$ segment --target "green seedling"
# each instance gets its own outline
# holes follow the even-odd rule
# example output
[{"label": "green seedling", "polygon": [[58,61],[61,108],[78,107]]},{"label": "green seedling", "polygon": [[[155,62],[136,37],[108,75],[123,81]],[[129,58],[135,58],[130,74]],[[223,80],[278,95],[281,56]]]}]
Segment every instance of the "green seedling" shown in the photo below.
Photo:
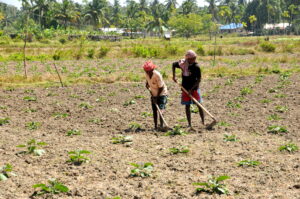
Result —
[{"label": "green seedling", "polygon": [[135,132],[141,130],[141,126],[142,128],[141,124],[134,122],[133,122],[129,124],[129,128],[130,130]]},{"label": "green seedling", "polygon": [[252,93],[254,91],[250,88],[248,87],[244,87],[246,88],[241,89],[240,94],[243,96],[247,95]]},{"label": "green seedling", "polygon": [[118,136],[116,136],[111,139],[113,144],[120,144],[118,143],[122,144],[127,143],[132,143],[133,139],[132,141],[132,136],[116,135]]},{"label": "green seedling", "polygon": [[231,135],[225,134],[223,140],[226,142],[233,142],[238,141],[237,136],[235,135]]},{"label": "green seedling", "polygon": [[180,135],[184,135],[188,134],[188,133],[184,131],[180,125],[176,125],[174,128],[174,129],[171,130],[166,133],[165,136],[173,136]]},{"label": "green seedling", "polygon": [[284,98],[288,95],[284,94],[277,94],[276,93],[275,98]]},{"label": "green seedling", "polygon": [[106,98],[102,96],[98,98],[94,101],[98,102],[102,102],[106,101]]},{"label": "green seedling", "polygon": [[2,110],[6,110],[7,108],[7,106],[1,105],[0,106],[1,111]]},{"label": "green seedling", "polygon": [[212,194],[216,193],[217,194],[227,194],[229,193],[228,189],[227,189],[225,184],[222,183],[222,181],[229,179],[231,178],[228,176],[220,176],[216,177],[212,177],[207,181],[209,182],[193,183],[193,185],[200,186],[202,187],[196,188],[196,194],[200,194],[200,193],[204,192]]},{"label": "green seedling", "polygon": [[288,111],[288,107],[286,106],[282,106],[278,105],[280,106],[276,106],[275,109],[277,112],[283,113],[287,111]]},{"label": "green seedling", "polygon": [[81,135],[81,131],[80,131],[76,129],[72,129],[68,131],[67,131],[66,135],[68,136],[77,135]]},{"label": "green seedling", "polygon": [[87,91],[87,94],[91,94],[89,95],[94,94],[97,93],[95,92],[97,91],[91,89]]},{"label": "green seedling", "polygon": [[264,80],[264,75],[258,75],[255,79],[255,83],[259,83],[262,82],[263,78]]},{"label": "green seedling", "polygon": [[142,112],[142,117],[144,117],[144,118],[153,116],[153,114],[148,112]]},{"label": "green seedling", "polygon": [[277,93],[279,91],[274,88],[272,88],[267,91],[270,93]]},{"label": "green seedling", "polygon": [[16,176],[16,174],[12,172],[12,166],[9,164],[7,164],[1,167],[0,168],[0,181],[4,181],[11,177],[12,176]]},{"label": "green seedling", "polygon": [[57,93],[49,92],[49,94],[48,92],[46,96],[48,97],[57,96],[59,95]]},{"label": "green seedling", "polygon": [[238,102],[242,102],[246,99],[242,96],[237,96],[239,97],[235,97],[234,100]]},{"label": "green seedling", "polygon": [[22,153],[29,154],[33,154],[39,156],[43,155],[45,152],[45,150],[37,148],[40,146],[44,146],[47,144],[44,142],[38,142],[34,139],[31,140],[26,143],[28,144],[18,145],[17,146],[17,147],[22,148],[27,148],[27,151],[20,152]]},{"label": "green seedling", "polygon": [[227,127],[232,125],[226,122],[222,121],[217,123],[218,126],[222,126]]},{"label": "green seedling", "polygon": [[136,99],[144,99],[146,97],[142,95],[137,95],[133,98]]},{"label": "green seedling", "polygon": [[177,121],[179,122],[187,122],[187,119],[186,118],[182,118]]},{"label": "green seedling", "polygon": [[192,104],[190,107],[191,114],[192,113],[198,113],[199,111],[198,107],[196,105]]},{"label": "green seedling", "polygon": [[276,125],[271,125],[273,126],[269,126],[268,129],[268,133],[278,134],[282,133],[286,133],[289,131],[284,127],[283,127]]},{"label": "green seedling", "polygon": [[3,126],[4,124],[8,124],[10,120],[10,119],[6,117],[7,118],[0,118],[0,126]]},{"label": "green seedling", "polygon": [[150,177],[152,174],[153,168],[153,164],[151,163],[138,164],[134,163],[129,163],[135,168],[131,170],[131,172],[130,176],[135,177],[142,177],[142,178],[146,177]]},{"label": "green seedling", "polygon": [[68,97],[72,98],[79,98],[79,96],[75,94],[73,94]]},{"label": "green seedling", "polygon": [[233,79],[227,79],[225,83],[225,86],[228,86],[233,84]]},{"label": "green seedling", "polygon": [[34,93],[34,90],[30,89],[27,89],[23,92],[26,93],[30,94]]},{"label": "green seedling", "polygon": [[288,143],[288,144],[283,145],[279,147],[279,150],[282,151],[287,151],[291,153],[294,152],[298,151],[298,149],[299,149],[297,145],[292,143]]},{"label": "green seedling", "polygon": [[36,109],[28,108],[24,110],[26,113],[30,113],[37,112],[37,110]]},{"label": "green seedling", "polygon": [[25,127],[30,130],[34,130],[38,129],[39,126],[40,128],[41,124],[40,122],[29,122],[25,124]]},{"label": "green seedling", "polygon": [[92,118],[88,120],[90,122],[96,124],[100,124],[102,121],[102,119],[96,118]]},{"label": "green seedling", "polygon": [[268,99],[264,99],[259,101],[262,103],[269,103],[273,100]]},{"label": "green seedling", "polygon": [[112,92],[107,95],[109,96],[112,97],[110,96],[115,96],[117,94],[114,92]]},{"label": "green seedling", "polygon": [[25,96],[23,99],[23,100],[28,101],[37,101],[37,98],[34,96]]},{"label": "green seedling", "polygon": [[131,100],[127,101],[122,105],[126,107],[130,105],[136,104],[136,101],[134,100]]},{"label": "green seedling", "polygon": [[268,120],[274,121],[272,120],[278,120],[283,119],[281,117],[276,114],[270,114],[272,115],[268,116]]},{"label": "green seedling", "polygon": [[65,113],[54,113],[53,116],[55,119],[60,118],[65,118],[69,116],[69,114]]},{"label": "green seedling", "polygon": [[38,189],[36,188],[40,189],[34,193],[33,196],[37,196],[47,194],[54,194],[65,193],[69,191],[69,188],[60,182],[55,179],[52,179],[48,181],[49,185],[43,184],[37,184],[33,185],[33,188]]},{"label": "green seedling", "polygon": [[74,150],[76,151],[72,151],[68,152],[70,159],[69,158],[68,162],[71,162],[76,165],[81,165],[81,164],[89,161],[90,159],[82,155],[83,154],[90,154],[90,151],[84,150]]},{"label": "green seedling", "polygon": [[88,109],[93,108],[93,106],[86,102],[84,102],[80,104],[79,107],[84,109]]},{"label": "green seedling", "polygon": [[188,147],[186,146],[181,146],[179,147],[169,148],[170,153],[173,154],[184,153],[188,153],[190,151]]},{"label": "green seedling", "polygon": [[285,81],[288,80],[291,75],[291,73],[289,72],[283,72],[285,73],[281,73],[279,77],[279,78],[281,81]]},{"label": "green seedling", "polygon": [[240,166],[241,167],[242,166],[253,167],[257,166],[261,164],[259,161],[245,160],[243,160],[237,163],[239,167]]},{"label": "green seedling", "polygon": [[239,103],[235,103],[231,101],[229,101],[226,106],[229,108],[241,108],[241,105]]}]

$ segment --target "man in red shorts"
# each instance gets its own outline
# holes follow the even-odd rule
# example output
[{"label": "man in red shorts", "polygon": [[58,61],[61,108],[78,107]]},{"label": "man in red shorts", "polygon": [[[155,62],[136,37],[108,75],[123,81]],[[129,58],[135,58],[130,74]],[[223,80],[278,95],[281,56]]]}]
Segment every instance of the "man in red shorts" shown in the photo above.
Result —
[{"label": "man in red shorts", "polygon": [[[196,59],[197,56],[195,52],[191,50],[188,50],[185,55],[185,59],[180,60],[177,62],[172,63],[173,79],[177,84],[176,74],[175,72],[176,68],[180,68],[182,72],[182,85],[189,93],[191,95],[197,100],[198,100],[201,104],[202,100],[199,87],[201,80],[201,71]],[[189,95],[182,91],[182,95],[181,104],[185,105],[186,116],[187,118],[189,127],[192,127],[191,122],[191,115],[190,106],[193,102]],[[198,106],[201,120],[202,120],[202,124],[204,125],[204,114],[203,110],[199,107]]]}]

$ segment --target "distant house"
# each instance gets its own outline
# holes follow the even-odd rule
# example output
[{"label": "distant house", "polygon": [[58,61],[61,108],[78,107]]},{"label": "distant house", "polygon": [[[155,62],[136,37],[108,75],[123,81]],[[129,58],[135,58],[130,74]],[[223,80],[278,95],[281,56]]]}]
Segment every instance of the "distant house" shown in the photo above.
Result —
[{"label": "distant house", "polygon": [[278,23],[276,24],[266,24],[264,25],[264,29],[269,30],[277,29],[284,30],[289,27],[289,23]]},{"label": "distant house", "polygon": [[229,23],[231,24],[221,25],[219,28],[220,31],[224,33],[225,32],[231,33],[232,32],[242,32],[243,28],[243,24],[239,23]]},{"label": "distant house", "polygon": [[120,28],[100,28],[98,29],[105,33],[114,33],[121,34],[125,33],[124,29]]}]

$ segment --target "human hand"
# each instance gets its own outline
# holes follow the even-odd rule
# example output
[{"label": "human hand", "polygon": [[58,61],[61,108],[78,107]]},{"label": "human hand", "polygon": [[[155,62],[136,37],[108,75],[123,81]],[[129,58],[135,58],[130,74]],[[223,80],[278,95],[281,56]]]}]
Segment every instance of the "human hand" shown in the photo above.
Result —
[{"label": "human hand", "polygon": [[173,81],[176,83],[177,83],[177,79],[174,75],[173,77]]}]

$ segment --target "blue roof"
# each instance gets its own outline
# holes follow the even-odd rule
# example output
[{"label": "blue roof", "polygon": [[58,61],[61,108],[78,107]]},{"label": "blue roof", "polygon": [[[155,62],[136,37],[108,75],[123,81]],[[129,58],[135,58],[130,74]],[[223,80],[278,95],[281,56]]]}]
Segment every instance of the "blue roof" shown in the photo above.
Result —
[{"label": "blue roof", "polygon": [[221,28],[218,29],[223,30],[231,30],[239,28],[242,28],[243,26],[243,24],[239,23],[230,23],[232,24],[227,24],[219,27]]}]

